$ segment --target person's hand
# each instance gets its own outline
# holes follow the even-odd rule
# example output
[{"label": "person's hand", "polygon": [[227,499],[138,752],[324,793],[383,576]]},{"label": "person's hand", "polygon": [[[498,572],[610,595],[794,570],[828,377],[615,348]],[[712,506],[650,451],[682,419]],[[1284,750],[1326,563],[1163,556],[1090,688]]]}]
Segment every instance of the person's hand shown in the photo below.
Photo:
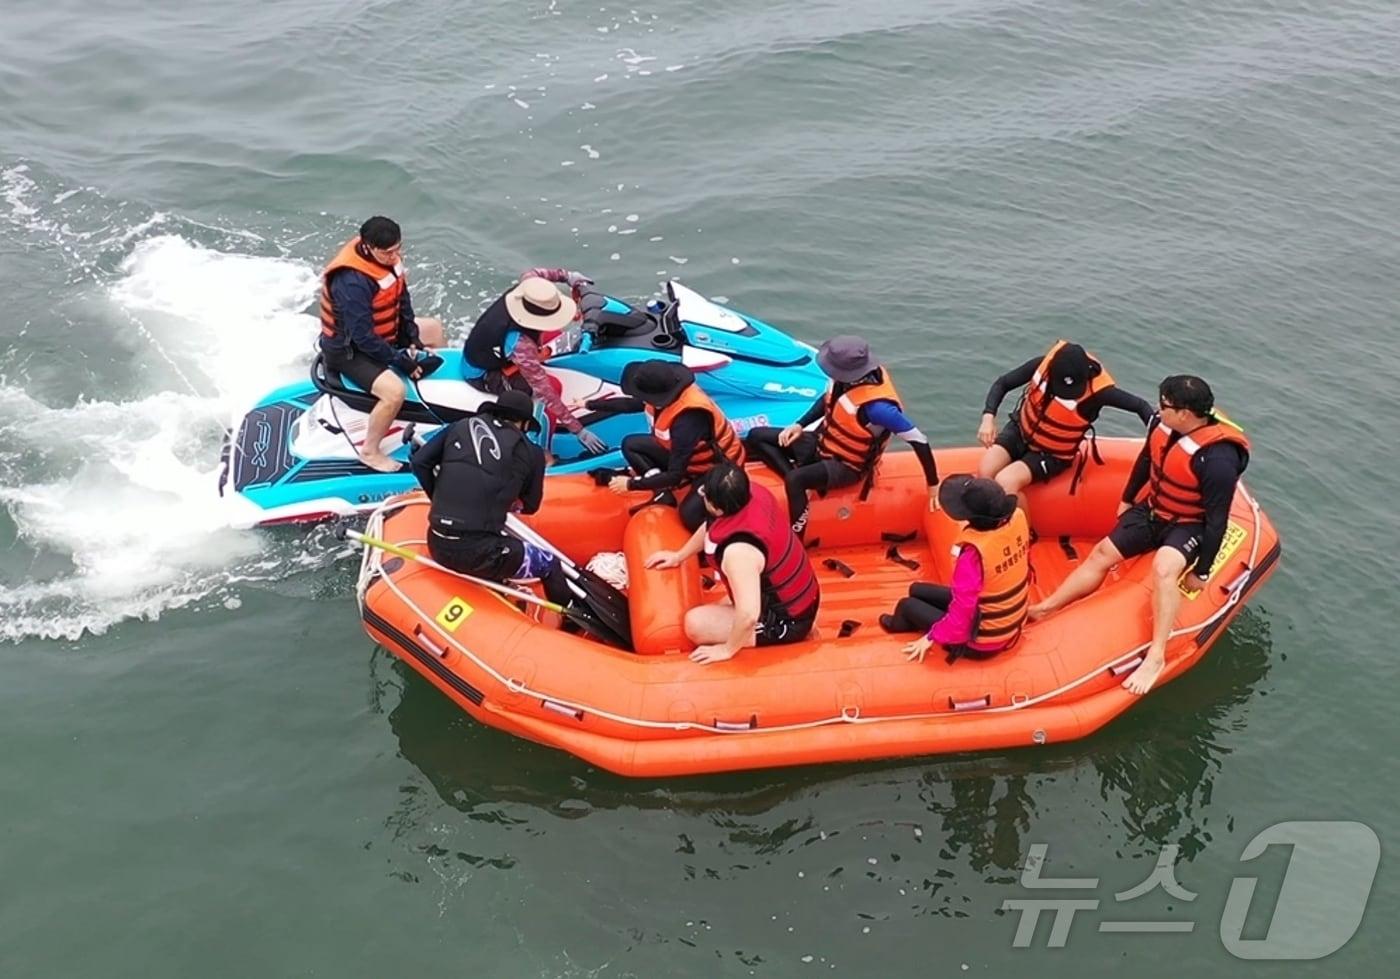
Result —
[{"label": "person's hand", "polygon": [[577,271],[570,270],[566,272],[565,279],[566,283],[571,289],[576,290],[585,285],[591,285],[595,283],[593,279]]},{"label": "person's hand", "polygon": [[721,662],[733,658],[738,650],[730,650],[723,644],[709,644],[700,646],[690,653],[689,658],[694,662],[702,664]]},{"label": "person's hand", "polygon": [[608,483],[608,487],[614,494],[621,495],[629,492],[629,477],[623,475],[619,475],[611,478]]},{"label": "person's hand", "polygon": [[903,650],[906,655],[907,660],[922,663],[928,650],[933,646],[933,639],[927,635],[907,644]]},{"label": "person's hand", "polygon": [[609,448],[605,442],[595,434],[586,428],[577,433],[577,437],[587,452],[592,455],[599,455],[607,452]]},{"label": "person's hand", "polygon": [[976,435],[978,441],[984,448],[990,448],[995,442],[996,435],[995,419],[992,414],[984,413]]},{"label": "person's hand", "polygon": [[939,488],[937,483],[929,487],[929,512],[938,512],[940,509],[939,494]]},{"label": "person's hand", "polygon": [[779,433],[778,441],[779,446],[786,448],[802,434],[803,429],[800,425],[793,423],[786,427]]},{"label": "person's hand", "polygon": [[1185,575],[1183,582],[1184,587],[1189,591],[1193,592],[1203,590],[1206,586],[1208,578],[1193,572]]},{"label": "person's hand", "polygon": [[675,551],[657,551],[648,557],[644,563],[645,568],[651,570],[667,570],[679,567],[682,562],[679,553]]},{"label": "person's hand", "polygon": [[1120,501],[1116,510],[1116,516],[1120,516],[1128,510],[1133,505],[1126,501]]},{"label": "person's hand", "polygon": [[401,372],[413,379],[417,379],[420,374],[420,368],[416,356],[409,347],[398,351],[393,360],[393,366]]}]

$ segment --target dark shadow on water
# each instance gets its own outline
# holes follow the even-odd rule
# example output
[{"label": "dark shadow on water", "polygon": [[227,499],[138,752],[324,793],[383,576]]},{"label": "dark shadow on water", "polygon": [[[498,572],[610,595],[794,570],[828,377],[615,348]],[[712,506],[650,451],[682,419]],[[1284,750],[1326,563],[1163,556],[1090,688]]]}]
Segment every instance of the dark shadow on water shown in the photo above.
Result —
[{"label": "dark shadow on water", "polygon": [[[378,651],[372,663],[375,706],[392,704],[388,717],[403,756],[423,774],[441,801],[471,819],[497,823],[526,822],[530,807],[568,818],[584,818],[594,811],[630,808],[695,815],[710,820],[736,848],[762,854],[795,845],[820,830],[813,818],[762,819],[771,810],[799,797],[842,794],[887,800],[908,817],[907,799],[914,795],[931,818],[920,817],[921,831],[934,837],[948,856],[959,855],[979,872],[999,868],[1009,880],[1021,861],[1037,816],[1038,792],[1057,773],[1098,779],[1098,801],[1083,800],[1085,819],[1108,820],[1120,851],[1155,851],[1166,843],[1180,844],[1182,858],[1194,859],[1211,839],[1206,820],[1216,775],[1249,721],[1244,705],[1268,692],[1258,689],[1269,670],[1272,649],[1268,620],[1260,610],[1246,609],[1200,665],[1091,738],[1075,743],[1007,752],[658,780],[630,780],[592,768],[564,753],[525,742],[477,724],[409,668]],[[398,816],[411,822],[425,800],[407,797]],[[406,785],[405,794],[417,797],[419,789]]]}]

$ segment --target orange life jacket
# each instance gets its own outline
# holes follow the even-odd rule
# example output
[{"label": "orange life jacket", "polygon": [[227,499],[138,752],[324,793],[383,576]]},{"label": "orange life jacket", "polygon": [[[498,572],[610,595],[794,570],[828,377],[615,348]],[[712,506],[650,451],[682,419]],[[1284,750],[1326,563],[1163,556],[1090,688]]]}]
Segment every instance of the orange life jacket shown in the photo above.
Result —
[{"label": "orange life jacket", "polygon": [[[1029,528],[1024,512],[1019,507],[1007,523],[993,530],[979,530],[966,526],[956,542],[956,548],[971,547],[977,551],[982,562],[983,584],[978,600],[974,633],[970,641],[982,646],[1008,647],[1019,639],[1027,614],[1029,594]],[[962,651],[950,650],[950,659],[955,659]]]},{"label": "orange life jacket", "polygon": [[400,299],[406,287],[407,269],[401,262],[389,268],[362,256],[358,250],[361,239],[357,236],[345,244],[323,269],[320,302],[321,334],[327,338],[337,334],[335,312],[329,290],[330,274],[341,269],[353,269],[369,277],[376,285],[376,291],[370,302],[374,333],[392,345],[398,333]]},{"label": "orange life jacket", "polygon": [[702,410],[709,416],[712,434],[710,438],[699,443],[692,454],[686,470],[688,475],[693,477],[702,474],[723,459],[737,466],[743,466],[745,459],[744,449],[732,425],[712,399],[702,391],[698,384],[692,382],[686,386],[675,400],[658,411],[652,405],[646,405],[645,410],[652,423],[652,434],[660,445],[669,453],[672,445],[670,430],[676,418],[683,412],[689,410]]},{"label": "orange life jacket", "polygon": [[1220,442],[1230,442],[1240,447],[1247,461],[1251,445],[1240,427],[1217,412],[1212,421],[1188,434],[1173,438],[1174,433],[1158,420],[1148,433],[1147,442],[1151,466],[1146,500],[1154,514],[1164,520],[1182,523],[1198,523],[1203,521],[1205,514],[1199,479],[1191,465],[1196,454],[1208,446]]},{"label": "orange life jacket", "polygon": [[1076,455],[1079,444],[1092,426],[1078,411],[1079,405],[1115,385],[1112,377],[1095,358],[1089,358],[1100,367],[1100,374],[1090,378],[1083,394],[1077,399],[1055,398],[1050,389],[1050,367],[1053,356],[1068,343],[1063,339],[1056,342],[1042,359],[1024,390],[1017,413],[1019,426],[1029,448],[1060,459],[1070,459]]},{"label": "orange life jacket", "polygon": [[824,417],[819,434],[819,451],[822,455],[836,459],[871,477],[876,465],[892,434],[886,430],[877,435],[859,421],[859,410],[864,405],[877,400],[890,400],[902,411],[902,403],[886,369],[881,367],[879,381],[851,386],[840,397],[834,397],[834,382],[828,386],[824,401]]}]

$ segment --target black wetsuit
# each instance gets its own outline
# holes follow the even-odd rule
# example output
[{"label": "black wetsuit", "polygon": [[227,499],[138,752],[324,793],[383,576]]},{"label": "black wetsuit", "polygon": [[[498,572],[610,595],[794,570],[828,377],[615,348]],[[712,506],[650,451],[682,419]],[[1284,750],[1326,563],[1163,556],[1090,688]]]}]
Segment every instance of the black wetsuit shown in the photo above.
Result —
[{"label": "black wetsuit", "polygon": [[535,550],[504,531],[507,514],[518,504],[523,513],[535,513],[543,499],[545,462],[542,449],[529,441],[518,427],[491,416],[477,413],[453,423],[413,453],[411,463],[415,475],[432,502],[427,539],[430,554],[438,562],[455,570],[499,581],[517,577],[541,576],[549,600],[564,604],[570,596],[559,562],[539,561]]}]

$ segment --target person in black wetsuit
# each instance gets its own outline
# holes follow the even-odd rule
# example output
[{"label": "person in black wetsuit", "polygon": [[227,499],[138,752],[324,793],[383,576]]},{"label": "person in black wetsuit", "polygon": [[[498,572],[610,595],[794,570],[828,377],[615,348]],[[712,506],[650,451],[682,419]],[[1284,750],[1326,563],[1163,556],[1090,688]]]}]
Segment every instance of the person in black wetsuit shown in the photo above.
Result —
[{"label": "person in black wetsuit", "polygon": [[[977,438],[987,450],[979,464],[979,477],[995,479],[1007,492],[1017,494],[1018,505],[1025,507],[1024,488],[1032,483],[1047,482],[1070,468],[1078,455],[1081,441],[1093,433],[1093,426],[1104,406],[1136,413],[1146,426],[1155,414],[1147,401],[1116,386],[1103,365],[1080,345],[1059,340],[1045,353],[996,378],[988,392]],[[998,434],[995,425],[996,414],[1008,390],[1025,387],[1013,415]]]},{"label": "person in black wetsuit", "polygon": [[[619,382],[625,396],[594,399],[585,404],[592,411],[609,414],[645,411],[651,423],[651,433],[627,435],[620,446],[632,474],[604,468],[590,472],[598,483],[607,485],[615,493],[644,490],[658,493],[658,498],[671,503],[670,491],[692,484],[717,463],[726,462],[742,467],[745,459],[744,448],[733,427],[716,404],[700,388],[692,371],[676,361],[650,360],[627,365]],[[706,521],[706,510],[699,494],[689,493],[679,505],[679,515],[686,528],[693,531]]]},{"label": "person in black wetsuit", "polygon": [[506,514],[516,509],[527,514],[537,512],[543,499],[545,460],[542,449],[528,440],[526,432],[539,429],[532,399],[521,391],[507,391],[475,413],[451,424],[412,453],[412,470],[431,501],[427,542],[431,557],[450,569],[497,581],[539,578],[549,600],[564,606],[572,596],[557,556],[505,533]]}]

